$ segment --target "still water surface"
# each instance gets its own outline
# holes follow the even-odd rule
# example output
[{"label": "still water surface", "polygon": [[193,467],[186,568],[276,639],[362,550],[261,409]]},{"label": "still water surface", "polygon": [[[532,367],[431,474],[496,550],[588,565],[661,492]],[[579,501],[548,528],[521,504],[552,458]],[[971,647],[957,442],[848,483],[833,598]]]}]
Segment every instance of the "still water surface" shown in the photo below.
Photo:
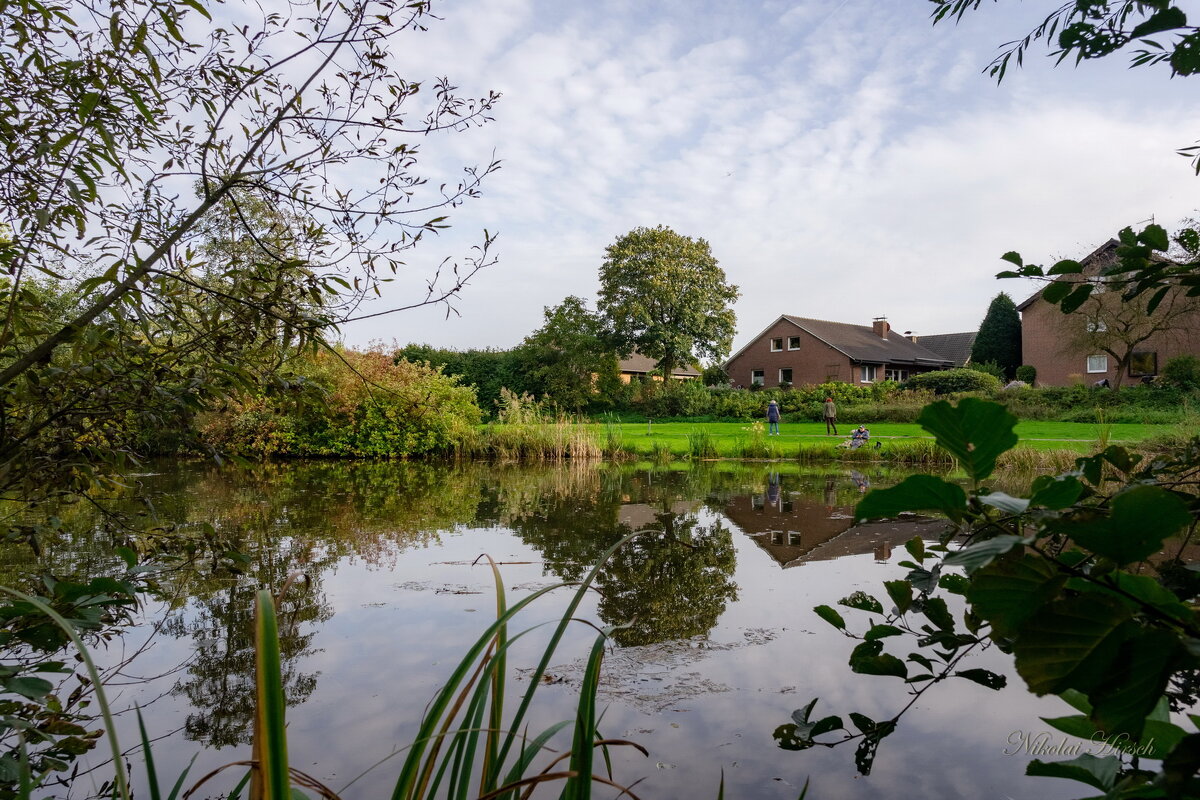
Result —
[{"label": "still water surface", "polygon": [[[175,600],[145,611],[147,621],[101,655],[111,663],[135,654],[115,695],[118,708],[141,703],[156,744],[159,774],[174,776],[199,752],[192,776],[248,755],[253,691],[249,599],[256,585],[279,586],[293,569],[309,576],[308,589],[291,594],[284,613],[283,651],[292,763],[338,790],[410,739],[429,697],[495,613],[491,570],[473,561],[484,553],[500,562],[510,602],[548,584],[580,577],[609,546],[631,530],[648,530],[604,567],[584,615],[601,625],[629,624],[613,633],[600,700],[605,736],[635,740],[651,752],[648,759],[627,750],[616,759],[616,776],[646,798],[715,798],[722,773],[729,798],[796,798],[807,780],[817,798],[1066,798],[1080,794],[1070,782],[1023,777],[1030,755],[1012,744],[1022,735],[1053,734],[1039,718],[1067,712],[1059,700],[1029,696],[1014,675],[1000,693],[959,678],[937,684],[902,718],[898,732],[884,741],[869,777],[855,774],[853,745],[793,753],[779,749],[771,735],[797,709],[819,696],[816,716],[857,711],[877,720],[889,718],[911,699],[899,678],[852,675],[846,663],[853,644],[811,612],[859,589],[884,597],[881,581],[903,577],[909,527],[852,528],[851,509],[866,488],[888,486],[905,476],[885,470],[806,472],[794,466],[716,464],[687,469],[602,465],[551,467],[472,465],[298,463],[229,470],[191,464],[140,477],[155,495],[157,514],[198,526],[208,521],[252,558],[242,579],[187,574],[167,582]],[[593,630],[579,624],[550,669],[553,682],[539,690],[541,726],[569,715]],[[399,756],[368,772],[343,792],[348,799],[389,796]],[[517,629],[554,619],[566,594],[535,605]],[[1004,655],[988,650],[962,665],[1009,673]],[[84,541],[51,555],[79,567],[92,558]],[[126,748],[136,741],[134,719],[125,713],[120,724]],[[539,632],[513,665],[534,665]],[[865,614],[842,609],[852,628],[865,631]],[[902,658],[913,648],[887,647]]]}]

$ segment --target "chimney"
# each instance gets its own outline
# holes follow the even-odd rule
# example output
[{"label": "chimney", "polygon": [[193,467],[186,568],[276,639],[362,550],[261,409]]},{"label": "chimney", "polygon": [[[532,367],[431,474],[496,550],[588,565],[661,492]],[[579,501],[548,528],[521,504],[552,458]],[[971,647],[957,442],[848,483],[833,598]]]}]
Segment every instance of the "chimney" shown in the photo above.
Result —
[{"label": "chimney", "polygon": [[918,342],[918,336],[912,331],[905,331],[904,334],[911,342],[916,343]]},{"label": "chimney", "polygon": [[885,341],[887,340],[890,327],[885,317],[878,317],[873,319],[872,327],[875,334]]}]

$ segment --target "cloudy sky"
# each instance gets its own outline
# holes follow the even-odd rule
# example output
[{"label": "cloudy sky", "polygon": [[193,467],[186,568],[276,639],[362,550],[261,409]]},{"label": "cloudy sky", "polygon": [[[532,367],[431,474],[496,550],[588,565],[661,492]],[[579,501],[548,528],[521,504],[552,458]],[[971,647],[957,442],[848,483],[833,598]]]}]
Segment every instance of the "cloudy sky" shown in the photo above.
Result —
[{"label": "cloudy sky", "polygon": [[1044,47],[1000,85],[981,73],[1002,43],[1027,34],[1058,1],[987,4],[961,24],[931,24],[927,0],[660,0],[444,0],[428,31],[408,38],[397,52],[415,79],[446,75],[466,93],[503,92],[493,123],[471,132],[431,138],[422,144],[431,181],[455,181],[462,165],[500,158],[503,167],[484,184],[483,196],[454,211],[451,230],[410,254],[411,274],[386,287],[384,298],[361,310],[371,313],[409,302],[430,269],[447,256],[463,256],[485,228],[497,234],[498,264],[477,276],[447,317],[445,308],[403,312],[350,324],[342,333],[350,344],[392,340],[458,348],[513,346],[542,323],[542,309],[574,293],[594,303],[604,248],[633,227],[663,224],[708,242],[731,282],[741,287],[735,350],[781,313],[865,324],[886,315],[896,329],[931,334],[975,329],[995,293],[1006,290],[1020,302],[1031,290],[1025,283],[995,280],[1007,250],[1017,250],[1030,261],[1082,256],[1127,225],[1150,219],[1171,226],[1200,208],[1200,180],[1176,150],[1200,138],[1200,78],[1172,80],[1163,68],[1128,69],[1125,56],[1055,69]]}]

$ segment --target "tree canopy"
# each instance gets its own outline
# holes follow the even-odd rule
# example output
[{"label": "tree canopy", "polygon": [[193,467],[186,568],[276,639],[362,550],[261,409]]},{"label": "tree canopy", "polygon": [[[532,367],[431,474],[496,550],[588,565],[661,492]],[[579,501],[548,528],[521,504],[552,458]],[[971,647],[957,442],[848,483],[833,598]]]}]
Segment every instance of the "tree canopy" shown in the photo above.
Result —
[{"label": "tree canopy", "polygon": [[620,353],[626,356],[635,351],[657,360],[659,368],[667,380],[676,368],[692,363],[696,357],[725,358],[731,347],[737,319],[730,305],[740,296],[737,286],[728,283],[706,240],[690,238],[661,225],[654,228],[638,227],[619,238],[606,249],[606,257],[600,269],[599,310]]},{"label": "tree canopy", "polygon": [[1020,318],[1014,302],[1007,293],[1001,292],[991,302],[980,326],[972,348],[971,357],[972,362],[979,364],[990,362],[997,364],[1003,371],[1006,379],[1010,380],[1014,377],[1016,368],[1022,364],[1021,323]]},{"label": "tree canopy", "polygon": [[617,377],[617,360],[611,346],[605,339],[603,324],[599,317],[587,308],[587,301],[575,296],[568,296],[559,305],[545,309],[543,326],[526,337],[519,350],[519,358],[526,364],[526,382],[536,394],[560,406],[577,412],[589,404],[602,382],[612,383]]}]

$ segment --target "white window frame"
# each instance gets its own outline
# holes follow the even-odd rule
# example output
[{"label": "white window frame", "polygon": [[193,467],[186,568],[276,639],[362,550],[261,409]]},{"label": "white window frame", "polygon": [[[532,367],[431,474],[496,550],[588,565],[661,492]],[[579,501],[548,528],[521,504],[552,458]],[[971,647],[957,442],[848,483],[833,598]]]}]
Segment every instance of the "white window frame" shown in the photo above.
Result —
[{"label": "white window frame", "polygon": [[783,337],[772,337],[770,340],[770,352],[781,352],[783,349]]},{"label": "white window frame", "polygon": [[861,379],[861,383],[872,383],[878,380],[878,365],[861,365],[860,369]]},{"label": "white window frame", "polygon": [[788,383],[790,384],[794,382],[790,378],[785,381],[783,375],[785,371],[789,372],[793,372],[792,368],[780,368],[779,371],[778,380],[779,384]]},{"label": "white window frame", "polygon": [[[891,380],[897,382],[901,382],[906,381],[909,375],[908,370],[897,368],[885,369],[885,380]],[[889,377],[888,373],[892,373],[893,374]]]},{"label": "white window frame", "polygon": [[1103,333],[1107,331],[1106,321],[1097,319],[1095,320],[1089,320],[1087,323],[1087,332],[1092,334],[1097,333]]},{"label": "white window frame", "polygon": [[[800,344],[801,336],[791,336],[786,338],[788,338],[787,349],[791,351],[802,349]],[[794,347],[792,343],[794,339],[796,343]]]},{"label": "white window frame", "polygon": [[765,370],[761,369],[753,369],[751,372],[751,385],[765,385]]},{"label": "white window frame", "polygon": [[[1104,354],[1099,354],[1097,355],[1090,355],[1086,357],[1086,370],[1088,374],[1097,374],[1106,373],[1109,371],[1108,360],[1108,356]],[[1103,359],[1103,367],[1097,369],[1093,367],[1093,359]]]}]

